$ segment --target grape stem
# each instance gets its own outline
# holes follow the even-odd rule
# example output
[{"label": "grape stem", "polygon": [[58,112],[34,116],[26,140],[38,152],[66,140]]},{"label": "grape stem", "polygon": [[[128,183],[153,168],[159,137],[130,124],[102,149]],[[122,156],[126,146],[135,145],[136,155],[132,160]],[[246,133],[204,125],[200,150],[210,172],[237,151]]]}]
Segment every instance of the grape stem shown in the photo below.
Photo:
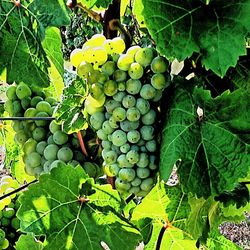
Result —
[{"label": "grape stem", "polygon": [[78,131],[77,134],[78,139],[83,153],[87,158],[88,156],[88,155],[85,145],[81,132],[82,131]]},{"label": "grape stem", "polygon": [[7,197],[19,192],[26,188],[31,184],[38,182],[38,180],[34,180],[30,182],[26,184],[25,184],[22,186],[14,190],[13,191],[3,195],[3,196],[0,197],[0,200],[2,200]]},{"label": "grape stem", "polygon": [[82,5],[82,3],[78,3],[77,6],[78,7],[88,14],[88,16],[89,16],[96,21],[100,23],[104,22],[103,21],[103,16],[102,18],[101,14],[99,14],[94,11],[89,9],[85,6]]},{"label": "grape stem", "polygon": [[161,244],[163,237],[164,234],[166,230],[169,226],[168,227],[168,222],[165,222],[159,233],[157,241],[156,249],[154,250],[160,250]]}]

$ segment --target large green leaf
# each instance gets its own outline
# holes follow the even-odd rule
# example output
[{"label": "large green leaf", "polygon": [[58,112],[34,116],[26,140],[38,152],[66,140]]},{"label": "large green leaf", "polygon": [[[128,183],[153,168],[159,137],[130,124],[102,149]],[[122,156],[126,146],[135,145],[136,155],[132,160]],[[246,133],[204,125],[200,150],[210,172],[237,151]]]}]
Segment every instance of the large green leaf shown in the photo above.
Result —
[{"label": "large green leaf", "polygon": [[[63,65],[57,65],[62,62],[57,60],[60,49],[57,45],[60,40],[59,37],[54,37],[54,43],[44,48],[43,49],[42,42],[45,36],[45,31],[47,27],[55,26],[59,27],[63,25],[67,25],[69,21],[63,0],[35,0],[31,2],[21,1],[22,5],[18,7],[14,5],[13,1],[8,1],[0,0],[0,56],[0,73],[6,68],[7,70],[7,82],[25,82],[28,84],[34,84],[40,86],[48,86],[49,82],[48,69],[50,65],[47,55],[49,55],[49,58],[54,64],[56,59],[57,61],[56,66],[58,70]],[[53,48],[53,52],[49,51]]]},{"label": "large green leaf", "polygon": [[37,241],[33,235],[32,234],[29,234],[25,235],[21,235],[16,243],[16,250],[28,250],[30,249],[35,250],[39,250],[43,249],[43,246],[41,242]]},{"label": "large green leaf", "polygon": [[144,10],[143,14],[149,31],[156,43],[158,50],[169,58],[177,58],[179,61],[191,56],[195,52],[200,52],[203,65],[208,69],[210,69],[220,76],[224,76],[227,70],[231,66],[235,66],[239,57],[246,54],[246,44],[245,40],[247,34],[250,30],[250,0],[211,1],[208,5],[204,2],[195,0],[193,1],[182,0],[178,1],[170,0],[142,0],[144,6]]},{"label": "large green leaf", "polygon": [[134,210],[132,217],[132,221],[134,222],[143,229],[150,228],[151,223],[153,226],[153,228],[150,240],[147,244],[145,249],[155,249],[157,241],[158,236],[161,230],[166,222],[167,227],[163,236],[161,246],[161,250],[168,249],[180,249],[191,250],[196,249],[195,245],[196,241],[191,235],[188,230],[187,223],[191,210],[188,201],[188,196],[182,192],[179,187],[169,187],[162,182],[158,182],[157,184],[143,200]]},{"label": "large green leaf", "polygon": [[[212,98],[209,92],[197,87],[193,88],[194,80],[190,80],[177,84],[168,105],[169,109],[166,116],[161,147],[160,164],[160,172],[161,176],[164,180],[168,179],[175,163],[179,160],[182,160],[178,166],[178,173],[182,184],[186,190],[201,196],[207,197],[211,195],[217,195],[226,190],[232,190],[240,177],[244,177],[248,174],[250,163],[250,147],[243,139],[242,135],[250,133],[250,116],[249,112],[250,100],[250,93],[240,89],[232,93],[226,91],[220,97]],[[199,114],[198,116],[197,110],[199,106]]]},{"label": "large green leaf", "polygon": [[113,190],[110,185],[101,185],[94,184],[92,179],[87,179],[87,176],[79,165],[77,168],[63,165],[53,169],[50,174],[44,174],[40,176],[39,183],[29,186],[29,188],[20,198],[21,207],[18,211],[17,215],[21,222],[21,230],[24,232],[32,232],[36,235],[46,235],[46,244],[45,249],[93,249],[91,250],[103,249],[102,244],[107,244],[110,249],[135,249],[136,245],[140,242],[141,236],[138,230],[128,222],[125,218],[121,216],[121,210],[122,202],[117,191]]}]

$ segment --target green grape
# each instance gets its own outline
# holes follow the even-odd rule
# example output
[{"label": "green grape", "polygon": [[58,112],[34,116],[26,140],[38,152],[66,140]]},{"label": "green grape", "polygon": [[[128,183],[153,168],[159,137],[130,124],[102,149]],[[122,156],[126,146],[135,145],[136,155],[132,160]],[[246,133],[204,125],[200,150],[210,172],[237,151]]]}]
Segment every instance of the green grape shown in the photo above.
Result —
[{"label": "green grape", "polygon": [[95,83],[91,85],[90,90],[90,95],[96,100],[103,99],[103,86],[99,83]]},{"label": "green grape", "polygon": [[108,136],[107,135],[103,130],[104,129],[99,129],[97,132],[98,139],[99,138],[102,140],[108,140]]},{"label": "green grape", "polygon": [[150,65],[153,59],[154,55],[154,50],[151,48],[142,48],[136,52],[135,57],[135,61],[141,65],[141,66],[146,67]]},{"label": "green grape", "polygon": [[108,100],[107,102],[106,100],[105,107],[108,113],[112,114],[114,109],[121,106],[122,105],[118,102],[114,100]]},{"label": "green grape", "polygon": [[110,125],[109,121],[105,120],[107,121],[104,121],[102,125],[102,129],[104,132],[105,133],[108,135],[108,134],[112,134],[114,130]]},{"label": "green grape", "polygon": [[158,56],[154,58],[151,63],[151,70],[155,73],[162,73],[166,72],[168,67],[168,63],[166,59],[165,58],[161,56]]},{"label": "green grape", "polygon": [[140,131],[142,139],[146,140],[147,141],[152,140],[154,136],[154,128],[151,126],[144,126],[140,128]]},{"label": "green grape", "polygon": [[120,70],[127,71],[128,71],[128,70],[130,66],[134,61],[134,57],[132,55],[126,54],[121,54],[117,62],[117,66]]},{"label": "green grape", "polygon": [[41,166],[42,166],[46,163],[44,162],[48,162],[47,161],[44,156],[42,156],[41,161]]},{"label": "green grape", "polygon": [[123,168],[119,170],[118,176],[121,180],[125,182],[129,182],[133,180],[135,178],[136,174],[135,170],[131,168]]},{"label": "green grape", "polygon": [[130,108],[128,109],[126,114],[127,120],[131,121],[132,122],[138,121],[140,118],[140,111],[135,107]]},{"label": "green grape", "polygon": [[131,183],[131,185],[135,187],[140,186],[140,185],[142,181],[140,178],[136,177],[135,177]]},{"label": "green grape", "polygon": [[136,45],[131,47],[127,50],[126,54],[129,54],[133,56],[134,57],[137,51],[141,49],[141,47]]},{"label": "green grape", "polygon": [[160,90],[161,90],[167,87],[168,83],[164,75],[160,73],[158,73],[154,74],[151,78],[151,84],[155,89]]},{"label": "green grape", "polygon": [[108,120],[111,116],[112,118],[112,114],[111,114],[107,112],[106,111],[104,115],[106,120]]},{"label": "green grape", "polygon": [[113,177],[118,175],[120,169],[118,164],[114,163],[115,164],[109,164],[104,166],[104,171],[107,176],[112,177]]},{"label": "green grape", "polygon": [[145,145],[146,149],[150,152],[156,152],[157,146],[157,145],[155,140],[149,140],[151,141],[147,141]]},{"label": "green grape", "polygon": [[87,82],[90,84],[96,83],[98,82],[100,77],[101,77],[101,72],[98,70],[92,70],[94,71],[90,72],[89,77],[88,75]]},{"label": "green grape", "polygon": [[50,170],[48,171],[50,171],[54,168],[66,165],[62,160],[56,160],[52,162],[50,166]]},{"label": "green grape", "polygon": [[3,217],[7,218],[8,219],[12,218],[15,214],[15,210],[12,208],[6,207],[3,211]]},{"label": "green grape", "polygon": [[62,147],[62,148],[58,150],[57,155],[58,160],[60,160],[64,162],[68,162],[72,160],[73,158],[73,151],[68,147]]},{"label": "green grape", "polygon": [[139,63],[135,62],[136,63],[132,63],[129,68],[128,71],[129,76],[133,79],[139,79],[143,76],[144,72],[144,69],[143,68]]},{"label": "green grape", "polygon": [[140,133],[136,130],[132,130],[128,132],[127,137],[128,141],[131,143],[137,143],[140,139]]},{"label": "green grape", "polygon": [[5,239],[5,235],[6,236],[4,231],[1,229],[0,230],[0,249],[3,244]]},{"label": "green grape", "polygon": [[147,168],[137,168],[136,171],[137,177],[141,179],[145,179],[149,177],[150,175],[150,170]]},{"label": "green grape", "polygon": [[132,164],[136,164],[139,160],[139,154],[138,152],[134,150],[130,150],[126,155],[126,157],[129,162],[130,163]]},{"label": "green grape", "polygon": [[152,100],[153,102],[157,102],[160,101],[161,97],[162,99],[162,90],[156,90],[156,92],[155,96]]},{"label": "green grape", "polygon": [[116,162],[117,158],[117,153],[115,151],[111,151],[111,150],[109,151],[104,151],[105,153],[103,154],[103,158],[107,165],[108,164],[112,164]]},{"label": "green grape", "polygon": [[133,186],[129,189],[129,193],[134,194],[135,194],[139,193],[140,189],[141,188]]},{"label": "green grape", "polygon": [[113,97],[114,100],[118,102],[122,102],[123,99],[126,95],[127,94],[123,91],[116,93]]},{"label": "green grape", "polygon": [[118,146],[112,145],[111,149],[117,153],[118,154],[122,153],[121,152]]},{"label": "green grape", "polygon": [[134,165],[130,163],[127,159],[125,154],[122,154],[118,156],[117,161],[118,164],[120,168],[132,168]]},{"label": "green grape", "polygon": [[126,120],[124,122],[123,120],[120,124],[121,129],[126,132],[128,132],[132,130],[136,130],[139,126],[140,125],[139,121],[135,121],[133,122]]},{"label": "green grape", "polygon": [[23,151],[26,155],[30,154],[30,153],[35,151],[36,149],[37,143],[33,138],[29,138],[24,144],[23,147]]},{"label": "green grape", "polygon": [[149,101],[146,100],[142,98],[138,98],[136,101],[136,107],[140,112],[141,115],[145,115],[150,109],[150,105]]},{"label": "green grape", "polygon": [[105,119],[105,117],[103,113],[101,112],[98,112],[94,113],[92,116],[91,114],[90,121],[90,125],[96,130],[102,129],[101,128],[103,123]]},{"label": "green grape", "polygon": [[158,167],[156,163],[156,156],[154,155],[150,155],[149,158],[149,169],[154,170],[156,170]]},{"label": "green grape", "polygon": [[127,143],[125,144],[121,146],[120,147],[121,154],[122,153],[126,154],[130,149],[130,147],[129,143]]},{"label": "green grape", "polygon": [[53,160],[48,160],[50,161],[46,161],[43,165],[43,169],[45,173],[48,173],[50,171],[50,167],[53,162]]},{"label": "green grape", "polygon": [[[36,126],[42,127],[47,125],[48,123],[48,121],[44,120],[36,120],[35,122]],[[50,116],[45,112],[38,112],[36,115],[36,117],[39,117],[46,118]]]},{"label": "green grape", "polygon": [[[24,117],[35,117],[38,112],[35,108],[28,108],[24,113]],[[33,122],[31,121],[26,121],[29,122]]]},{"label": "green grape", "polygon": [[20,116],[18,114],[22,112],[22,108],[21,103],[19,100],[15,100],[12,104],[12,106],[13,114],[16,116]]},{"label": "green grape", "polygon": [[57,104],[58,102],[57,101],[54,97],[48,96],[50,97],[46,97],[45,100],[47,102],[52,106],[58,105]]},{"label": "green grape", "polygon": [[115,120],[120,122],[125,120],[126,118],[126,111],[125,109],[121,107],[118,107],[113,110],[113,114],[112,116],[114,119]]},{"label": "green grape", "polygon": [[41,102],[38,102],[36,106],[36,110],[39,112],[46,112],[47,114],[51,114],[51,106],[48,102],[44,101],[39,101]]},{"label": "green grape", "polygon": [[53,121],[50,122],[49,127],[50,132],[53,134],[57,131],[61,129],[61,126],[60,125],[56,123],[57,122],[53,120]]},{"label": "green grape", "polygon": [[147,150],[145,146],[141,146],[140,148],[141,152],[147,152]]},{"label": "green grape", "polygon": [[137,143],[137,144],[139,147],[144,146],[146,142],[142,139],[140,139]]},{"label": "green grape", "polygon": [[137,163],[137,165],[138,167],[143,168],[147,167],[149,164],[149,159],[148,154],[144,153],[140,153],[139,160]]},{"label": "green grape", "polygon": [[16,93],[17,97],[21,100],[25,98],[30,97],[32,94],[32,92],[30,88],[26,84],[22,83],[21,83],[17,86],[16,91]]},{"label": "green grape", "polygon": [[12,121],[12,124],[11,125],[14,131],[17,132],[22,129],[21,122],[19,121]]},{"label": "green grape", "polygon": [[15,218],[12,218],[11,223],[11,227],[15,229],[16,230],[18,230],[20,227],[20,221],[17,217],[13,217]]},{"label": "green grape", "polygon": [[68,140],[68,135],[62,131],[59,130],[57,131],[53,134],[53,138],[54,142],[58,145],[62,145],[66,143]]},{"label": "green grape", "polygon": [[30,104],[30,106],[34,108],[35,108],[38,103],[44,100],[43,99],[41,96],[35,96],[31,99]]},{"label": "green grape", "polygon": [[147,191],[139,190],[141,191],[137,193],[136,196],[139,197],[144,197],[149,193]]},{"label": "green grape", "polygon": [[92,162],[84,162],[83,167],[86,173],[92,178],[96,178],[98,174],[98,172],[99,166],[96,164]]},{"label": "green grape", "polygon": [[113,76],[114,80],[118,83],[123,82],[125,82],[127,78],[127,72],[120,69],[118,69],[114,72]]},{"label": "green grape", "polygon": [[135,95],[139,93],[141,89],[142,85],[140,80],[134,79],[129,79],[126,83],[126,91],[130,94]]},{"label": "green grape", "polygon": [[115,182],[115,186],[118,191],[123,192],[127,191],[131,188],[131,184],[123,181],[119,178],[116,178]]},{"label": "green grape", "polygon": [[50,144],[55,144],[54,140],[53,139],[53,135],[50,135],[47,140],[47,143]]},{"label": "green grape", "polygon": [[48,144],[44,150],[44,156],[46,160],[56,160],[57,158],[57,154],[59,150],[59,147],[55,144],[49,144],[49,146]]},{"label": "green grape", "polygon": [[103,66],[102,64],[102,69],[101,67],[102,72],[106,73],[109,77],[110,76],[115,72],[116,68],[116,63],[112,61],[107,61]]},{"label": "green grape", "polygon": [[32,135],[33,139],[34,139],[38,142],[44,140],[46,136],[46,131],[45,129],[41,127],[39,127],[35,128],[32,132]]},{"label": "green grape", "polygon": [[130,95],[126,95],[122,100],[122,105],[126,108],[131,108],[135,106],[136,102],[136,100],[134,96]]},{"label": "green grape", "polygon": [[9,115],[13,116],[13,108],[12,101],[11,100],[7,100],[4,104],[4,108],[9,114]]},{"label": "green grape", "polygon": [[123,145],[127,142],[127,137],[125,132],[121,130],[116,130],[112,135],[112,142],[114,145],[119,147]]},{"label": "green grape", "polygon": [[9,243],[8,239],[5,238],[3,243],[1,247],[2,250],[7,249],[9,247]]},{"label": "green grape", "polygon": [[81,165],[78,161],[74,160],[72,160],[68,162],[68,164],[74,167],[79,166],[77,165]]},{"label": "green grape", "polygon": [[24,110],[25,110],[30,106],[31,98],[32,97],[27,97],[21,100],[21,105]]},{"label": "green grape", "polygon": [[120,37],[115,37],[117,38],[113,38],[112,41],[113,53],[115,53],[119,54],[123,52],[125,50],[126,46],[124,40]]},{"label": "green grape", "polygon": [[16,90],[17,87],[13,85],[9,86],[6,92],[6,95],[9,100],[16,100],[17,99]]},{"label": "green grape", "polygon": [[88,78],[89,74],[93,72],[94,71],[93,67],[91,63],[88,63],[84,61],[80,63],[77,68],[77,75],[80,76],[80,77],[85,79]]},{"label": "green grape", "polygon": [[118,85],[118,90],[121,91],[125,91],[126,87],[126,84],[123,82],[119,82]]},{"label": "green grape", "polygon": [[16,133],[14,137],[15,142],[17,142],[19,144],[23,145],[28,139],[28,138],[24,131],[22,130],[21,130],[17,132]]},{"label": "green grape", "polygon": [[108,150],[110,150],[112,146],[111,142],[107,140],[103,140],[102,143],[102,148]]},{"label": "green grape", "polygon": [[135,150],[135,151],[139,152],[140,148],[136,145],[131,145],[131,150]]},{"label": "green grape", "polygon": [[112,115],[109,119],[109,123],[112,128],[115,129],[119,127],[119,124],[118,126],[117,122],[113,116]]},{"label": "green grape", "polygon": [[112,80],[109,80],[105,82],[104,85],[104,91],[105,95],[110,96],[112,96],[116,94],[118,89],[117,88],[117,84],[116,82]]},{"label": "green grape", "polygon": [[87,46],[99,46],[103,45],[103,44],[106,40],[105,36],[101,34],[96,34],[92,36],[91,39],[90,39],[84,43],[83,48]]},{"label": "green grape", "polygon": [[142,98],[147,100],[152,99],[155,97],[156,93],[156,89],[150,84],[146,84],[144,85],[143,85],[140,91],[140,95]]},{"label": "green grape", "polygon": [[115,53],[111,55],[112,60],[113,60],[116,64],[118,60],[120,56],[121,55]]},{"label": "green grape", "polygon": [[142,116],[141,120],[144,125],[151,125],[155,123],[156,119],[156,112],[152,109],[150,109],[146,114]]},{"label": "green grape", "polygon": [[[93,98],[89,95],[86,99],[84,103],[84,105],[85,109],[88,114],[93,115],[95,113],[100,111],[100,113],[103,109],[103,107],[101,106],[97,107],[99,106],[96,106],[96,101],[98,104],[99,100],[98,102]],[[103,94],[103,98],[102,102],[104,103],[106,98],[105,97]],[[92,99],[89,98],[91,97]]]},{"label": "green grape", "polygon": [[153,178],[147,178],[143,180],[142,181],[142,182],[140,186],[141,190],[149,192],[152,188],[154,184],[154,182]]}]

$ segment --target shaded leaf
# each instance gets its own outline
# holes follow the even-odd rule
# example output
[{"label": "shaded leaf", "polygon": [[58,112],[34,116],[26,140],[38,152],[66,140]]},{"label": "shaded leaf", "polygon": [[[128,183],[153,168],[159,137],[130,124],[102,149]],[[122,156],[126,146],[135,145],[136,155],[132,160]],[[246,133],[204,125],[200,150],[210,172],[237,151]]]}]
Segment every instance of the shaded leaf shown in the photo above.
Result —
[{"label": "shaded leaf", "polygon": [[[45,249],[103,249],[100,242],[104,242],[112,249],[134,249],[141,239],[139,231],[121,216],[121,206],[122,202],[117,191],[113,190],[110,185],[101,185],[94,184],[93,180],[88,178],[80,166],[75,168],[63,165],[53,169],[50,174],[44,174],[40,176],[39,183],[29,186],[29,188],[20,198],[21,206],[17,214],[18,217],[21,221],[21,230],[24,232],[32,232],[37,235],[47,235]],[[87,185],[88,189],[81,190],[81,185]]]},{"label": "shaded leaf", "polygon": [[[182,86],[177,84],[169,102],[165,125],[163,131],[163,137],[161,146],[160,165],[160,171],[161,177],[166,181],[169,177],[173,167],[176,162],[181,159],[181,163],[178,166],[178,172],[180,180],[186,191],[191,192],[200,196],[208,197],[211,195],[217,195],[226,190],[232,190],[239,179],[245,177],[249,171],[250,163],[250,146],[242,139],[241,135],[250,131],[250,115],[247,110],[250,105],[250,93],[240,90],[231,93],[227,91],[215,98],[211,97],[210,92],[197,87],[193,88],[191,85],[196,83],[195,79],[188,81],[181,81]],[[198,108],[203,109],[203,117],[199,117],[197,113]],[[237,123],[232,122],[237,121]]]},{"label": "shaded leaf", "polygon": [[82,5],[88,8],[92,8],[94,7],[106,9],[112,2],[112,0],[80,0],[77,2],[84,4]]}]

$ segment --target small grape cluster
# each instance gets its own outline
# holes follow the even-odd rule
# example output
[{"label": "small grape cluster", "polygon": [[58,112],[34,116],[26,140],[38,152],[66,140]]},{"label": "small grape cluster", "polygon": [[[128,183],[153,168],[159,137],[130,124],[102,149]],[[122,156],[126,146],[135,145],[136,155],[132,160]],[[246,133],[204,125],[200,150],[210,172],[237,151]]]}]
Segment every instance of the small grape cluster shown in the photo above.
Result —
[{"label": "small grape cluster", "polygon": [[[12,127],[16,133],[14,139],[17,143],[21,145],[24,153],[23,158],[25,165],[25,170],[28,175],[35,176],[48,172],[53,168],[64,163],[69,163],[74,166],[83,164],[85,160],[80,148],[80,144],[77,138],[77,135],[69,135],[63,132],[60,124],[55,121],[45,120],[32,120],[18,121],[12,121]],[[8,99],[5,104],[5,108],[11,116],[26,117],[38,117],[44,118],[51,117],[57,104],[57,100],[53,98],[50,94],[38,89],[30,87],[23,83],[21,83],[17,86],[11,85],[6,92]]]},{"label": "small grape cluster", "polygon": [[[17,196],[16,193],[13,194],[1,200],[0,201],[0,227],[1,225],[0,234],[0,249],[5,249],[9,248],[9,246],[14,244],[14,243],[20,235],[19,231],[18,230],[20,227],[20,222],[18,218],[16,216],[16,212],[19,207],[19,204],[17,200]],[[19,183],[10,176],[7,175],[2,177],[0,183],[0,196],[7,194],[13,191],[19,187]]]},{"label": "small grape cluster", "polygon": [[167,60],[163,57],[158,55],[153,48],[142,48],[138,46],[133,46],[128,49],[126,53],[122,53],[125,49],[125,44],[121,38],[107,39],[102,35],[95,35],[84,44],[82,49],[74,50],[71,54],[71,62],[77,68],[77,72],[79,76],[86,79],[89,87],[89,94],[85,101],[85,110],[90,116],[89,122],[93,129],[97,131],[97,135],[102,141],[102,152],[104,171],[109,176],[116,176],[115,187],[121,192],[127,192],[132,193],[138,196],[144,196],[150,191],[154,184],[155,170],[158,168],[157,163],[157,142],[155,134],[155,127],[157,123],[158,108],[162,93],[169,83],[167,74],[168,64]]}]

